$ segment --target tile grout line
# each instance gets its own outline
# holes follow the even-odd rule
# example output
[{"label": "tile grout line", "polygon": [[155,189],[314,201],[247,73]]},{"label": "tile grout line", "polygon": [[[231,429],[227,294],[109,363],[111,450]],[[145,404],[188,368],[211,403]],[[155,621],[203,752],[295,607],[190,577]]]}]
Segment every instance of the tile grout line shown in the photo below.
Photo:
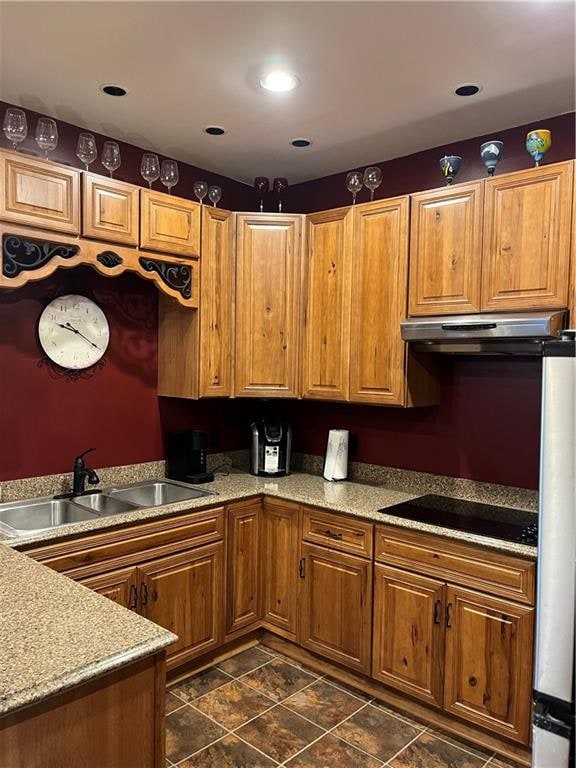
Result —
[{"label": "tile grout line", "polygon": [[394,754],[384,763],[384,767],[391,766],[391,762],[394,760],[412,744],[418,740],[424,733],[428,732],[428,727],[427,727],[419,733],[412,739],[408,742],[399,750]]},{"label": "tile grout line", "polygon": [[[431,725],[429,726],[430,734],[435,738],[449,745],[461,750],[474,757],[481,760],[483,756],[475,754],[468,749],[464,746],[460,746],[461,742],[457,744],[452,743],[448,741],[446,737],[433,730]],[[487,759],[488,762],[494,757],[496,753],[492,752]],[[486,768],[486,763],[485,763],[479,768]]]}]

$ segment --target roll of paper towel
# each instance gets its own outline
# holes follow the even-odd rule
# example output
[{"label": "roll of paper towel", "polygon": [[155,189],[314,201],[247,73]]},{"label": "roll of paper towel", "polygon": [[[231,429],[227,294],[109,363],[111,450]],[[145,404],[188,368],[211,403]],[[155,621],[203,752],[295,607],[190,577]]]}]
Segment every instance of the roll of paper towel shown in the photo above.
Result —
[{"label": "roll of paper towel", "polygon": [[331,429],[329,433],[325,458],[323,475],[326,480],[342,480],[347,479],[349,431],[342,429]]}]

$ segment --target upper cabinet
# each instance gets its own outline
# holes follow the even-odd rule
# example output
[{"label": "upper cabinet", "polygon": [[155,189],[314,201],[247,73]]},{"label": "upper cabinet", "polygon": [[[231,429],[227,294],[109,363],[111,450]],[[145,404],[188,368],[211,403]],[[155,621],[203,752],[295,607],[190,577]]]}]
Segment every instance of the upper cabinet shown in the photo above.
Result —
[{"label": "upper cabinet", "polygon": [[235,395],[240,396],[267,397],[297,397],[299,393],[298,361],[299,349],[301,275],[301,216],[284,214],[236,214],[236,341],[235,364]]},{"label": "upper cabinet", "polygon": [[163,193],[150,190],[142,189],[140,193],[140,246],[144,249],[175,254],[182,257],[200,257],[201,206],[194,202]]},{"label": "upper cabinet", "polygon": [[412,195],[409,304],[409,314],[414,315],[425,315],[471,313],[480,311],[481,251],[482,237],[482,195],[484,181],[470,184],[462,184]]},{"label": "upper cabinet", "polygon": [[572,201],[573,163],[565,162],[493,178],[485,181],[485,202],[482,289],[482,309],[488,311],[560,308],[568,306],[569,292],[570,230]]},{"label": "upper cabinet", "polygon": [[27,157],[26,155],[0,150],[0,219],[18,224],[73,234],[78,234],[80,230],[80,172],[53,162]]},{"label": "upper cabinet", "polygon": [[199,312],[192,312],[166,297],[160,296],[159,332],[158,393],[166,396],[190,398],[207,397],[230,397],[232,392],[233,298],[234,264],[232,230],[233,214],[226,210],[203,206],[202,233],[201,307]]},{"label": "upper cabinet", "polygon": [[139,200],[139,188],[133,185],[91,173],[82,173],[83,210],[82,221],[82,234],[87,237],[134,246],[138,244]]},{"label": "upper cabinet", "polygon": [[349,391],[350,305],[353,233],[352,210],[348,208],[340,208],[307,216],[307,255],[305,267],[305,312],[302,374],[303,378],[303,396],[318,399],[347,400]]}]

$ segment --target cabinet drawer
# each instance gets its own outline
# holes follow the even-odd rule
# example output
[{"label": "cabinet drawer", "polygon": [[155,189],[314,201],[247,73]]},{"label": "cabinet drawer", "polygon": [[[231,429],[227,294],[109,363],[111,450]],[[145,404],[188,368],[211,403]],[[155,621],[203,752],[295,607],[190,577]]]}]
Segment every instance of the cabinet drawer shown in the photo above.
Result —
[{"label": "cabinet drawer", "polygon": [[74,234],[78,234],[80,229],[80,172],[52,162],[34,159],[0,150],[0,219],[24,225]]},{"label": "cabinet drawer", "polygon": [[26,551],[28,555],[57,571],[64,572],[76,579],[87,577],[112,568],[112,562],[115,569],[161,556],[173,554],[185,549],[221,540],[224,534],[224,507],[189,513],[152,522],[136,524],[111,531],[85,536]]},{"label": "cabinet drawer", "polygon": [[494,552],[484,548],[453,542],[434,535],[411,532],[379,524],[376,528],[375,559],[380,562],[429,575],[496,595],[510,598],[518,602],[533,605],[535,598],[535,563],[527,560]]},{"label": "cabinet drawer", "polygon": [[373,525],[345,516],[308,508],[303,508],[303,539],[308,542],[323,545],[339,551],[351,553],[362,557],[371,558],[373,549]]},{"label": "cabinet drawer", "polygon": [[175,254],[180,256],[199,257],[200,253],[200,206],[196,203],[162,193],[149,190],[141,190],[140,223],[140,248]]},{"label": "cabinet drawer", "polygon": [[83,236],[128,245],[138,245],[139,198],[139,188],[130,184],[89,173],[83,173]]}]

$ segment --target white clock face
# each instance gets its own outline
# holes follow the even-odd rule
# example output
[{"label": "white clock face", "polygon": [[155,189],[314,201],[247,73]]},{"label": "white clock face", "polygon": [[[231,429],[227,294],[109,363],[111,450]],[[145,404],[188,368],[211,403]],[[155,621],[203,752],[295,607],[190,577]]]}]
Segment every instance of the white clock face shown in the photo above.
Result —
[{"label": "white clock face", "polygon": [[109,326],[106,318],[99,306],[86,297],[71,294],[58,297],[49,303],[43,311],[39,321],[38,330],[41,346],[49,358],[62,367],[69,369],[82,369],[90,367],[100,360],[104,354],[109,342]]}]

